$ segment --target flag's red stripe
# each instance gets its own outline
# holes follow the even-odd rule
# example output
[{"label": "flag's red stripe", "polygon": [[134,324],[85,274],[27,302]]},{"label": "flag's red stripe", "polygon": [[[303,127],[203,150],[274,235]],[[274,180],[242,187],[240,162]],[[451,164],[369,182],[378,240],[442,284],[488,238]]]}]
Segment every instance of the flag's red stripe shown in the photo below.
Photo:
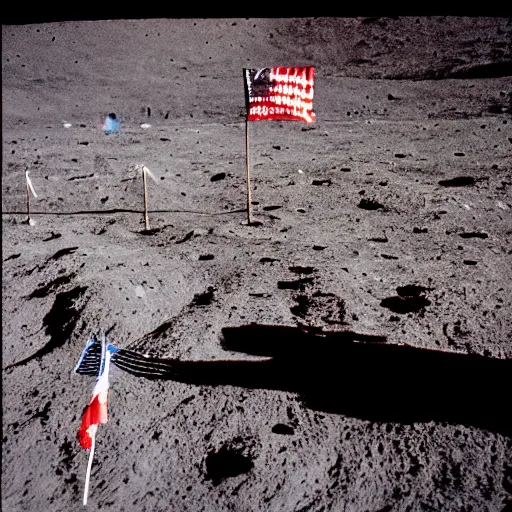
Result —
[{"label": "flag's red stripe", "polygon": [[91,448],[92,444],[92,438],[89,429],[92,425],[97,425],[101,423],[107,423],[108,416],[107,409],[107,401],[101,396],[103,392],[94,396],[83,414],[81,426],[78,432],[78,438],[82,447],[86,449]]},{"label": "flag's red stripe", "polygon": [[249,105],[248,120],[300,120],[310,123],[314,121],[316,116],[313,111],[314,67],[277,67],[271,69],[271,81],[273,85],[268,88],[268,96],[262,96],[254,95],[249,98]]}]

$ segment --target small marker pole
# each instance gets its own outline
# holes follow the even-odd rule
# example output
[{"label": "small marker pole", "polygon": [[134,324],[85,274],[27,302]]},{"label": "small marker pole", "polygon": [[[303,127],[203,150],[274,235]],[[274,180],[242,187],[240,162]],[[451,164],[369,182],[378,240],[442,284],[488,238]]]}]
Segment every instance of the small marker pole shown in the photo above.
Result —
[{"label": "small marker pole", "polygon": [[29,171],[27,170],[25,174],[26,174],[26,191],[27,213],[27,221],[30,226],[34,225],[35,223],[30,217],[30,193],[32,193],[36,199],[37,195],[34,189],[31,181],[29,175]]},{"label": "small marker pole", "polygon": [[26,180],[26,195],[27,215],[27,221],[30,222],[30,190],[28,180],[28,173],[27,171]]},{"label": "small marker pole", "polygon": [[148,211],[147,185],[147,180],[146,176],[147,168],[146,166],[143,166],[142,171],[143,176],[144,198],[144,211],[145,225],[145,229],[148,230],[150,229]]}]

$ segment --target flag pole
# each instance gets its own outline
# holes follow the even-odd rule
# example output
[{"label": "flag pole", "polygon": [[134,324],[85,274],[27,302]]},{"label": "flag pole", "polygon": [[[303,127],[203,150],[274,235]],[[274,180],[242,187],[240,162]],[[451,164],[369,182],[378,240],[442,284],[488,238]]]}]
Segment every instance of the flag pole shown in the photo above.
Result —
[{"label": "flag pole", "polygon": [[26,175],[26,194],[27,214],[27,222],[30,223],[30,191],[28,173]]},{"label": "flag pole", "polygon": [[247,181],[247,219],[248,225],[251,225],[251,197],[250,176],[250,171],[249,148],[249,143],[248,124],[248,120],[246,118],[246,159]]},{"label": "flag pole", "polygon": [[95,439],[96,429],[95,427],[91,437],[92,441],[89,458],[86,476],[84,492],[83,503],[84,506],[87,505],[88,491],[89,486],[91,469],[94,456],[95,446]]},{"label": "flag pole", "polygon": [[144,199],[144,208],[145,226],[146,230],[150,230],[149,223],[148,208],[147,189],[146,166],[143,166],[142,172],[143,176]]}]

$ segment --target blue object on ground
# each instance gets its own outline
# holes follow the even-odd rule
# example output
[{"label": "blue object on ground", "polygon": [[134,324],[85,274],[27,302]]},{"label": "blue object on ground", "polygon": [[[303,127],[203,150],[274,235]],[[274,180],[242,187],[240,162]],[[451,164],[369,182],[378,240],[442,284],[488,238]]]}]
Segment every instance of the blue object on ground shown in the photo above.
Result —
[{"label": "blue object on ground", "polygon": [[116,113],[109,113],[104,122],[104,127],[103,127],[105,134],[109,134],[117,132],[119,129],[119,122],[116,117]]}]

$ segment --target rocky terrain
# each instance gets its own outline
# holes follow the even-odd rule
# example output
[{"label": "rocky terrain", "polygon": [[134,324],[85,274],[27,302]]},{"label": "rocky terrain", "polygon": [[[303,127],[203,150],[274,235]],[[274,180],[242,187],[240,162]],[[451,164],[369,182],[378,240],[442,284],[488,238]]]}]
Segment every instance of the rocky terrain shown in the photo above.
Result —
[{"label": "rocky terrain", "polygon": [[[437,16],[380,18],[238,18],[69,21],[2,26],[2,428],[2,509],[9,512],[81,510],[88,456],[75,439],[82,412],[90,399],[95,380],[72,371],[91,333],[103,330],[115,346],[173,362],[173,371],[157,379],[111,367],[108,423],[99,426],[87,508],[105,511],[367,512],[424,511],[509,511],[512,501],[512,418],[510,410],[512,363],[512,51],[510,18]],[[243,68],[315,65],[315,123],[268,121],[246,123]],[[120,131],[106,135],[102,124],[108,113],[117,113]],[[146,181],[147,220],[141,166],[147,166],[155,179]],[[37,196],[27,194],[26,171]]]}]

